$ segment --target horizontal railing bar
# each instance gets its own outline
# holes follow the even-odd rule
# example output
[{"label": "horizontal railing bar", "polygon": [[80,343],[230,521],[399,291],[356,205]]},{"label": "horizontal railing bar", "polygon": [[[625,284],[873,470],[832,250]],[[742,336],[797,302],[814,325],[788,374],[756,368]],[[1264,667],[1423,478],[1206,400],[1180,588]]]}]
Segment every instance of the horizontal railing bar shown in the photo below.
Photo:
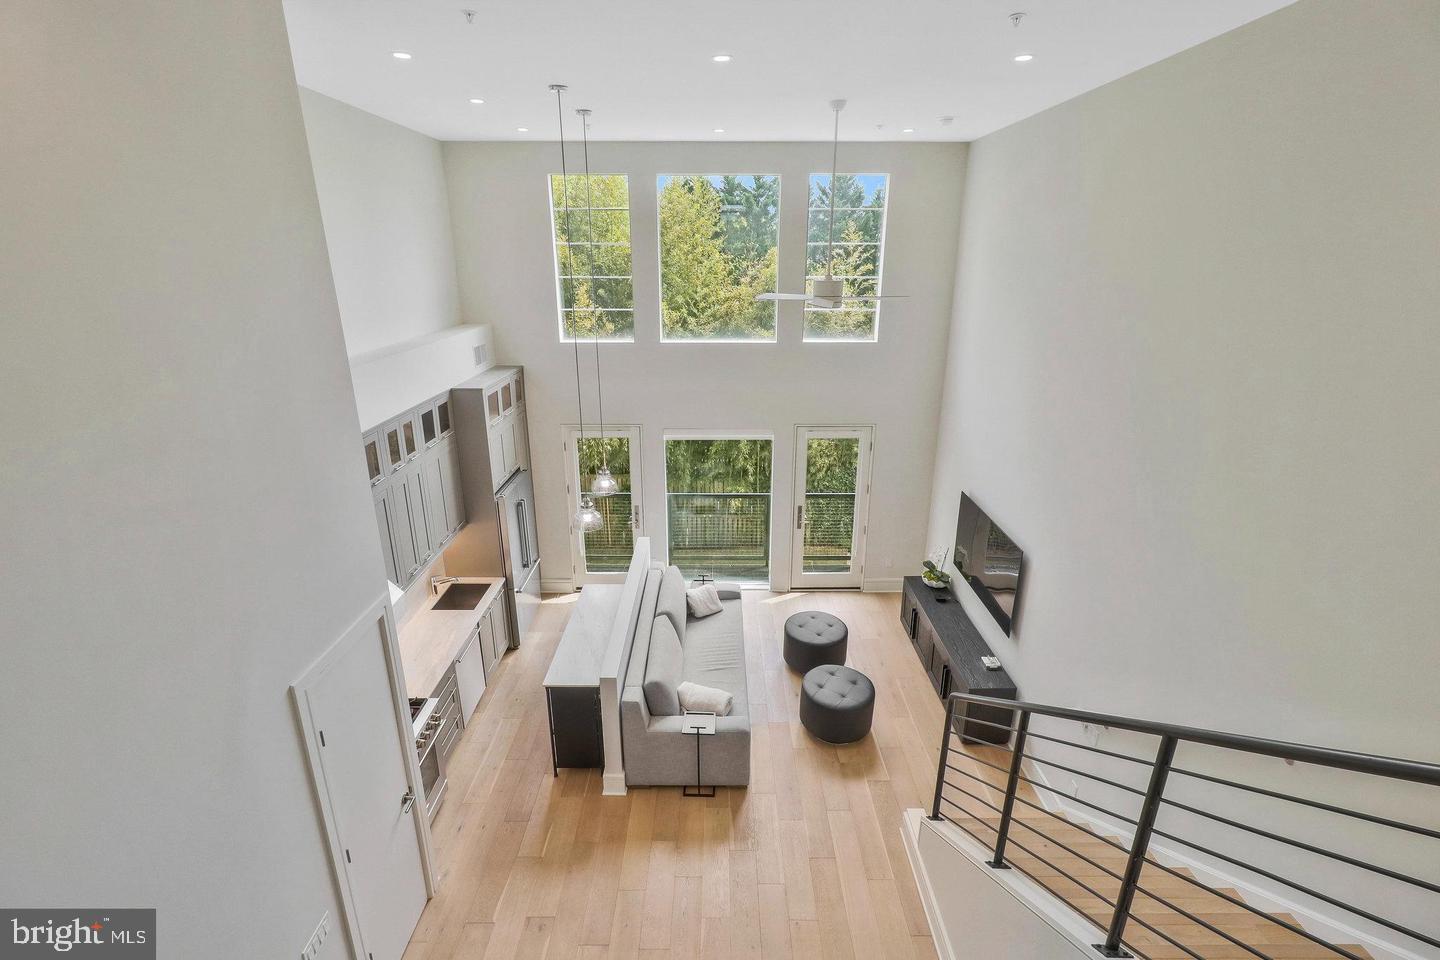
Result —
[{"label": "horizontal railing bar", "polygon": [[1076,748],[1147,766],[1153,765],[1153,759],[1140,758],[1094,746],[1030,731],[1028,736],[1043,740]]},{"label": "horizontal railing bar", "polygon": [[1269,956],[1216,926],[1171,903],[1167,900],[1136,884],[1136,890],[1188,920],[1219,936],[1252,954],[1261,960],[1275,960]]},{"label": "horizontal railing bar", "polygon": [[[1000,807],[993,804],[981,797],[947,780],[943,780],[944,785],[948,786],[957,791],[975,800],[991,810],[998,813],[1003,812]],[[957,804],[951,804],[958,807],[956,808],[965,809]],[[946,799],[942,793],[942,800]]]},{"label": "horizontal railing bar", "polygon": [[1057,762],[1038,757],[1029,753],[1022,753],[1023,757],[1037,763],[1053,767],[1106,784],[1110,786],[1142,797],[1145,795],[1145,791],[1101,776],[1073,768]]},{"label": "horizontal railing bar", "polygon": [[[1169,874],[1186,881],[1234,905],[1239,906],[1251,913],[1304,938],[1327,948],[1339,951],[1353,957],[1333,944],[1273,914],[1268,913],[1243,900],[1225,893],[1218,889],[1207,885],[1193,877],[1186,876],[1178,871],[1147,856],[1145,862]],[[1344,908],[1353,912],[1353,908],[1348,907],[1338,901],[1331,900],[1333,904]]]},{"label": "horizontal railing bar", "polygon": [[1168,806],[1277,842],[1301,849],[1316,855],[1325,857],[1436,893],[1440,893],[1440,885],[1404,874],[1386,867],[1360,860],[1356,858],[1253,826],[1161,796],[1160,801]]},{"label": "horizontal railing bar", "polygon": [[1122,853],[1129,854],[1129,848],[1121,843],[1106,837],[1088,828],[1046,808],[1041,805],[1017,796],[1017,801],[1077,829],[1093,838],[1110,846]]},{"label": "horizontal railing bar", "polygon": [[[1042,878],[1012,859],[1008,864],[1045,889],[1086,921],[1098,927],[1102,926],[1098,921],[1078,909]],[[1031,851],[1018,841],[1012,841],[1013,845],[1055,871],[1057,875],[1069,880],[1086,890],[1113,909],[1115,905],[1113,901],[1039,855]],[[1204,960],[1204,957],[1139,917],[1132,916],[1131,920],[1145,929],[1196,960]],[[946,814],[942,814],[946,820],[955,825],[983,847],[988,846],[987,841],[982,840],[976,833]],[[1115,878],[1120,878],[1103,866],[1072,850],[1071,852]],[[1147,956],[1127,940],[1125,944],[1143,959]],[[972,815],[972,820],[993,830],[997,829]],[[965,809],[945,798],[945,802],[961,810]],[[1023,824],[1034,832],[1040,833],[1027,824]],[[1045,839],[1057,842],[1040,832]],[[1041,808],[1043,812],[1054,814]]]},{"label": "horizontal railing bar", "polygon": [[[1017,848],[1033,857],[1062,877],[1068,880],[1088,892],[1113,910],[1117,907],[1115,901],[1100,893],[1090,886],[1026,847],[1020,842],[1012,837],[1009,842]],[[1087,921],[1103,929],[1103,925],[1070,902],[1066,897],[1052,888],[1039,877],[1013,861],[1007,861],[1013,867],[1044,888],[1072,910]],[[1122,939],[1122,943],[1129,947],[1141,960],[1148,960],[1148,956],[1138,949],[1131,943]]]},{"label": "horizontal railing bar", "polygon": [[953,693],[948,696],[962,702],[1010,710],[1024,710],[1036,715],[1054,717],[1142,733],[1173,737],[1178,740],[1410,781],[1440,785],[1440,765],[1399,758],[1393,758],[1202,729],[1180,725],[1139,720],[1126,717],[964,693]]},{"label": "horizontal railing bar", "polygon": [[[1440,948],[1440,940],[1411,929],[1329,895],[1310,888],[1296,881],[1194,842],[1164,833],[1156,829],[1155,834],[1180,843],[1206,855],[1210,856],[1287,886],[1301,893],[1434,947]],[[1185,876],[1165,865],[1147,858],[1147,862],[1177,876]],[[1199,881],[1186,877],[1190,881],[1199,885]],[[1303,936],[1310,936],[1302,931]]]},{"label": "horizontal railing bar", "polygon": [[1004,793],[1004,788],[996,785],[976,774],[958,768],[948,763],[944,765],[946,769],[960,774],[985,785],[999,793]]},{"label": "horizontal railing bar", "polygon": [[1440,831],[1371,814],[1283,793],[1252,785],[1173,766],[1171,772],[1273,798],[1289,801],[1325,811],[1358,819],[1384,826],[1433,838],[1440,839]]},{"label": "horizontal railing bar", "polygon": [[[955,720],[957,725],[971,723],[983,725],[998,729],[1007,731],[1013,734],[1015,731],[1015,727],[1008,725],[982,719],[969,717],[956,713]],[[998,743],[992,746],[1000,746]]]},{"label": "horizontal railing bar", "polygon": [[1123,877],[1101,863],[1078,851],[1061,841],[1045,833],[1024,820],[1014,820],[1013,823],[1024,827],[1044,840],[1055,845],[1092,866],[1100,870],[1112,878],[1123,882]]}]

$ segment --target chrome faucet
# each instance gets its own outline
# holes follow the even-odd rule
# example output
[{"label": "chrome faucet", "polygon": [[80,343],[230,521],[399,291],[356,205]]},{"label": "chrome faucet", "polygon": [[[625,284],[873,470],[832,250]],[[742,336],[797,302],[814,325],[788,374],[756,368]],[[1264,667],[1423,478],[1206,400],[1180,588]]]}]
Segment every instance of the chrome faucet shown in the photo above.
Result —
[{"label": "chrome faucet", "polygon": [[456,576],[432,576],[430,579],[430,585],[433,596],[439,596],[439,588],[441,585],[458,582],[460,578]]}]

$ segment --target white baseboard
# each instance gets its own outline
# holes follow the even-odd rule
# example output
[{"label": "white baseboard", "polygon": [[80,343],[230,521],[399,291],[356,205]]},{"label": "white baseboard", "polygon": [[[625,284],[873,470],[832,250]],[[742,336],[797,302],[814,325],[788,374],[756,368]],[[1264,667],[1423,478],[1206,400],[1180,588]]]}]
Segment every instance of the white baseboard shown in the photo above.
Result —
[{"label": "white baseboard", "polygon": [[[1152,839],[1149,848],[1159,862],[1176,869],[1189,869],[1200,882],[1212,887],[1221,887],[1235,889],[1248,904],[1267,912],[1291,913],[1306,931],[1334,943],[1352,943],[1362,945],[1379,960],[1430,960],[1418,953],[1319,913],[1313,909],[1294,902],[1272,888],[1258,886],[1253,880],[1242,879],[1197,859],[1188,853]],[[1051,789],[1040,790],[1042,805],[1053,812],[1084,824],[1097,832],[1116,837],[1127,845],[1133,841],[1133,830],[1130,824],[1104,817],[1080,804],[1069,802]],[[1037,782],[1051,787],[1042,767],[1027,761],[1025,774]]]},{"label": "white baseboard", "polygon": [[602,775],[602,796],[626,796],[627,788],[623,772],[616,774],[606,773]]},{"label": "white baseboard", "polygon": [[541,590],[542,594],[562,594],[574,592],[574,582],[570,579],[546,579],[542,577],[541,584]]},{"label": "white baseboard", "polygon": [[902,591],[903,578],[898,577],[890,578],[868,578],[862,581],[862,592],[875,593],[898,593]]}]

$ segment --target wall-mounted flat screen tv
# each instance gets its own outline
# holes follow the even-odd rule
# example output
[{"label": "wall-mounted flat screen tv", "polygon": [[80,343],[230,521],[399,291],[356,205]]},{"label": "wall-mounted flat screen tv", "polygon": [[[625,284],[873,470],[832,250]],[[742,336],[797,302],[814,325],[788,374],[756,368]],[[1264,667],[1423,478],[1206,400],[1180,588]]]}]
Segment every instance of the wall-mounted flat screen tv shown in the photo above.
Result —
[{"label": "wall-mounted flat screen tv", "polygon": [[1011,633],[1023,572],[1023,553],[1019,546],[964,492],[959,512],[953,560],[954,565],[1007,635]]}]

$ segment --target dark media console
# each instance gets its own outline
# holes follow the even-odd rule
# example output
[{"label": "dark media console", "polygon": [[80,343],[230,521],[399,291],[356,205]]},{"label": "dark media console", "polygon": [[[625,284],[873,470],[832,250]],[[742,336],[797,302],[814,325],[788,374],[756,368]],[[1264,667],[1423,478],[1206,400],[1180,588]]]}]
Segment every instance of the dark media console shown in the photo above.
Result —
[{"label": "dark media console", "polygon": [[[900,616],[902,625],[933,685],[942,699],[953,693],[965,693],[1012,700],[1017,698],[1017,689],[1005,670],[987,670],[980,658],[994,655],[949,589],[937,590],[925,586],[919,576],[904,577]],[[957,717],[1010,726],[1014,711],[960,703],[956,708]],[[1006,730],[980,723],[964,723],[956,728],[966,740],[1002,744],[1009,742]]]}]

